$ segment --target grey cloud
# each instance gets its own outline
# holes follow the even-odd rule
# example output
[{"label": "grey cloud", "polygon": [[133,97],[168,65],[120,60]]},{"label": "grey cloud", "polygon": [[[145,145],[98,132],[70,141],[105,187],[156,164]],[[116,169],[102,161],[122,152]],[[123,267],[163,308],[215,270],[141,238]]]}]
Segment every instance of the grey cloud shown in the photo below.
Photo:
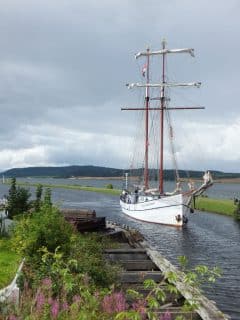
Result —
[{"label": "grey cloud", "polygon": [[[62,141],[64,135],[58,136],[58,132],[75,132],[111,136],[113,141],[121,137],[129,140],[134,131],[133,126],[135,115],[121,112],[120,108],[125,105],[134,106],[140,96],[125,89],[125,82],[139,80],[139,70],[144,61],[136,63],[133,54],[149,45],[154,49],[159,48],[162,37],[166,37],[170,47],[194,47],[196,51],[196,60],[186,57],[169,58],[168,71],[177,81],[198,80],[204,82],[200,92],[188,91],[174,93],[172,103],[185,104],[195,103],[208,107],[205,112],[177,114],[182,128],[186,128],[186,120],[193,121],[197,118],[200,124],[207,122],[218,122],[230,125],[239,114],[236,97],[238,97],[239,43],[239,5],[238,1],[204,1],[198,2],[187,0],[157,1],[112,1],[108,0],[98,1],[57,0],[49,1],[5,1],[1,0],[0,27],[0,104],[2,121],[0,130],[1,134],[0,143],[1,151],[10,150],[18,152],[22,149],[34,148],[38,145],[44,146],[44,157],[39,160],[56,164],[78,163],[115,164],[119,166],[126,161],[122,154],[124,150],[118,150],[106,138],[97,155],[93,158],[95,138],[86,142],[75,135],[68,155],[66,155],[67,142]],[[220,160],[214,159],[217,168],[226,167]],[[112,160],[106,158],[104,153],[108,152],[112,149]],[[38,164],[35,152],[31,159],[33,165]],[[213,161],[209,153],[209,162]],[[0,165],[6,166],[7,162]],[[235,167],[230,161],[230,166]],[[196,166],[200,165],[197,160]]]}]

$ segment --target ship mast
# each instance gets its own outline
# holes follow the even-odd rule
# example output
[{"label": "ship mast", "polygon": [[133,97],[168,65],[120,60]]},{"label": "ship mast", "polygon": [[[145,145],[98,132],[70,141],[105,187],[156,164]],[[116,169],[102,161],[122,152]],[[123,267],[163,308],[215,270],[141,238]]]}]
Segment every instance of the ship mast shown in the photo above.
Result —
[{"label": "ship mast", "polygon": [[[160,157],[159,176],[159,190],[160,194],[163,194],[163,160],[164,162],[163,154],[164,134],[164,118],[165,98],[165,86],[162,86],[161,89],[160,102],[161,100],[160,109]],[[162,55],[162,83],[165,84],[165,57],[166,53],[164,53]],[[164,39],[162,42],[162,47],[163,53],[165,49],[166,42]]]},{"label": "ship mast", "polygon": [[[149,187],[149,176],[148,159],[149,139],[149,100],[150,102],[149,94],[149,90],[150,90],[149,86],[146,86],[145,93],[145,156],[144,175],[144,185],[145,189],[148,189]],[[146,64],[146,84],[149,84],[149,63],[150,57],[151,56],[147,55]],[[147,49],[148,54],[150,50],[149,48],[148,48]]]},{"label": "ship mast", "polygon": [[[146,84],[139,83],[135,83],[127,84],[128,89],[137,88],[145,88],[145,104],[144,108],[121,108],[121,110],[141,110],[145,111],[145,155],[144,178],[144,183],[145,189],[149,189],[149,170],[148,166],[149,140],[149,112],[155,110],[160,110],[160,153],[159,176],[159,190],[160,194],[164,194],[163,179],[163,167],[164,131],[164,112],[167,110],[175,110],[198,109],[204,109],[204,107],[189,107],[181,106],[171,107],[167,107],[166,104],[165,88],[172,87],[194,87],[199,88],[202,84],[199,82],[179,83],[175,83],[167,82],[165,72],[166,58],[166,54],[187,53],[194,57],[194,51],[192,48],[176,49],[166,49],[166,40],[162,40],[162,49],[157,51],[150,51],[149,47],[145,52],[140,52],[135,55],[135,58],[146,57]],[[150,56],[155,56],[162,55],[162,72],[161,83],[149,83],[150,79],[149,74],[149,68]],[[160,106],[156,108],[150,107],[150,99],[149,94],[150,88],[160,88],[160,97],[152,98],[152,100],[160,100]]]}]

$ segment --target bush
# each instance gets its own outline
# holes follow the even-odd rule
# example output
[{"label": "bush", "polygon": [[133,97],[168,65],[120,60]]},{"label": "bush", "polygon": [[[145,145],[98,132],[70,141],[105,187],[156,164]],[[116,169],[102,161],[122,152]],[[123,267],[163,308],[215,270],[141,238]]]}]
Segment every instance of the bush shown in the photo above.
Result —
[{"label": "bush", "polygon": [[234,216],[236,220],[240,220],[240,200],[235,198],[234,201],[235,208],[234,211]]},{"label": "bush", "polygon": [[40,264],[42,255],[41,248],[46,248],[49,252],[54,253],[57,247],[60,247],[61,252],[66,256],[69,254],[71,243],[71,238],[73,231],[72,226],[64,220],[64,217],[60,213],[58,209],[44,205],[38,212],[35,212],[30,215],[24,215],[16,224],[13,233],[13,245],[16,251],[27,260],[31,261],[32,264]]},{"label": "bush", "polygon": [[113,189],[113,185],[112,184],[108,184],[104,187],[106,187],[106,189]]}]

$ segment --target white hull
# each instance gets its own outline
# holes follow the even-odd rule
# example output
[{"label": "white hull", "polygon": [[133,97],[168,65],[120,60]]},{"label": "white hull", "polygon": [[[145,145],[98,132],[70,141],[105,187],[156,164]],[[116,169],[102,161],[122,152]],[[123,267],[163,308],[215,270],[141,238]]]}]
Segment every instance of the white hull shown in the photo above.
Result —
[{"label": "white hull", "polygon": [[181,226],[187,222],[189,212],[189,208],[187,204],[189,200],[189,196],[185,196],[181,194],[177,194],[179,195],[164,196],[159,199],[151,199],[151,198],[146,201],[146,199],[140,199],[135,203],[127,203],[120,199],[120,205],[122,209],[123,213],[135,219],[147,222],[169,225],[177,226]]}]

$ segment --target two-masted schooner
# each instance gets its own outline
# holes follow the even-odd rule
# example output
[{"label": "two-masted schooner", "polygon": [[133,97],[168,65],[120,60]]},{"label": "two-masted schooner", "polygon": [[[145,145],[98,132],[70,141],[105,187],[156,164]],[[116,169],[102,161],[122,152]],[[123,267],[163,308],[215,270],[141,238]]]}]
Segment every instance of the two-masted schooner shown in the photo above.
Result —
[{"label": "two-masted schooner", "polygon": [[[128,88],[141,88],[145,89],[144,106],[139,108],[122,108],[122,110],[143,110],[145,123],[144,154],[144,164],[143,185],[134,186],[133,190],[129,190],[127,182],[120,197],[120,203],[123,213],[131,217],[142,221],[177,226],[182,226],[187,223],[190,210],[190,206],[193,196],[199,195],[212,185],[212,178],[210,172],[206,171],[204,175],[204,181],[197,189],[190,181],[188,190],[183,191],[180,184],[179,174],[176,174],[176,187],[174,191],[170,192],[166,192],[164,188],[164,179],[163,175],[164,171],[164,121],[169,110],[204,109],[204,107],[193,107],[169,106],[169,98],[166,94],[167,88],[174,87],[193,87],[200,88],[201,82],[179,83],[168,82],[166,75],[166,57],[170,54],[181,54],[186,53],[194,57],[194,49],[190,48],[178,49],[170,49],[166,48],[166,41],[163,40],[161,49],[157,51],[152,51],[148,48],[145,52],[140,52],[135,55],[135,59],[145,58],[144,71],[145,83],[137,83],[127,84]],[[160,123],[159,134],[159,181],[158,188],[150,188],[149,183],[149,116],[152,111],[159,111],[159,125]],[[154,56],[160,56],[162,67],[161,81],[158,83],[150,83],[150,59]],[[152,107],[150,104],[151,100],[157,100],[151,97],[151,90],[154,88],[159,88],[160,94],[158,107]]]}]

